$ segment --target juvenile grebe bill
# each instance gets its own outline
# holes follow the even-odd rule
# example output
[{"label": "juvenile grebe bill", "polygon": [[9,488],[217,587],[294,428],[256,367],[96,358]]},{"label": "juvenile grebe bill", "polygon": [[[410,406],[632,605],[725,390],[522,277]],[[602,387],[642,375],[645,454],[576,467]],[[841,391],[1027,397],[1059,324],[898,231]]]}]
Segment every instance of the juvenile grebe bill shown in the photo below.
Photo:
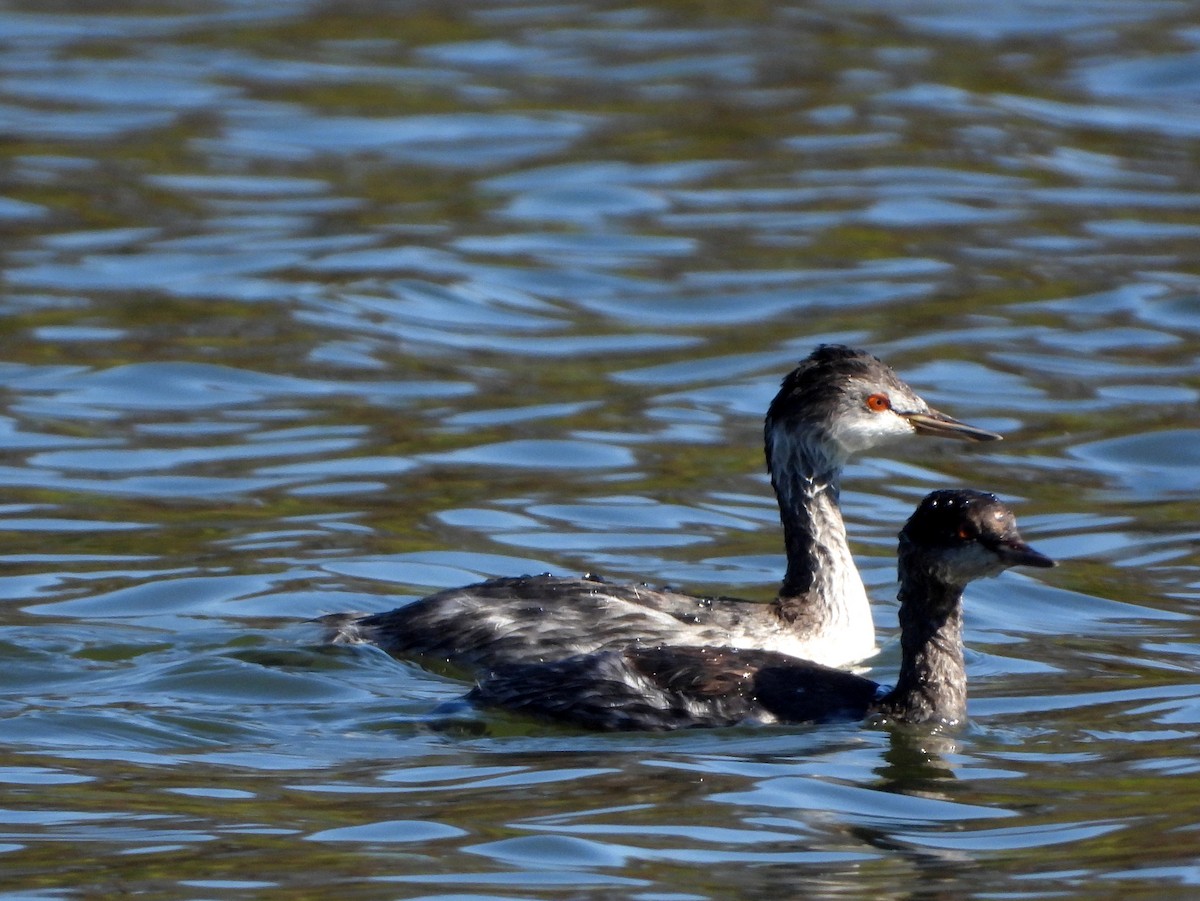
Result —
[{"label": "juvenile grebe bill", "polygon": [[485,670],[505,663],[547,660],[609,648],[685,644],[767,649],[832,665],[846,665],[875,653],[874,627],[868,598],[850,551],[839,504],[840,474],[850,455],[910,435],[933,435],[969,441],[993,441],[1001,436],[960,422],[932,409],[883,362],[866,352],[837,345],[821,345],[786,376],[767,413],[763,430],[766,461],[779,506],[788,565],[778,597],[771,603],[697,597],[586,578],[567,578],[547,575],[497,579],[433,594],[406,606],[375,615],[337,614],[322,618],[332,641],[372,643],[397,656],[417,658],[468,670]]},{"label": "juvenile grebe bill", "polygon": [[498,668],[467,697],[474,703],[599,730],[663,730],[754,723],[802,723],[877,717],[884,720],[952,726],[965,720],[967,679],[962,647],[962,597],[965,586],[974,579],[995,575],[1012,566],[1050,567],[1054,562],[1022,541],[1011,511],[992,495],[976,490],[934,491],[921,504],[900,533],[899,558],[902,663],[895,688],[886,689],[868,678],[768,651],[719,647],[658,647],[596,652],[541,664],[515,664]]}]

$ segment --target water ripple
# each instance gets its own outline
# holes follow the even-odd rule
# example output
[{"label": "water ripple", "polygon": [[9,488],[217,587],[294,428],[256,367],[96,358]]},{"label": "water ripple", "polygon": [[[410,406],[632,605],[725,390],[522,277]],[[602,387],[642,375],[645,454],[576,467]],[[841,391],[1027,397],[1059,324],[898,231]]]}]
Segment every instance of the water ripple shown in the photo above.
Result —
[{"label": "water ripple", "polygon": [[[1093,897],[1097,885],[1155,898],[1192,884],[1200,692],[1200,555],[1195,513],[1200,283],[1195,271],[1198,16],[1178,0],[1026,0],[983,8],[934,0],[731,6],[500,4],[175,3],[162,15],[116,0],[100,14],[48,7],[0,15],[0,122],[5,128],[0,464],[5,571],[0,579],[0,777],[7,895],[103,893],[117,872],[127,893],[372,895],[705,898],[811,896]],[[761,457],[761,417],[786,370],[823,340],[863,345],[885,358],[937,408],[1005,434],[999,446],[905,441],[852,462],[841,490],[849,535],[878,617],[884,651],[867,666],[884,681],[897,671],[894,533],[929,488],[972,484],[1014,501],[1025,533],[1061,566],[972,584],[966,606],[971,723],[955,733],[855,725],[601,736],[480,712],[461,701],[466,683],[363,646],[326,646],[312,617],[341,610],[386,610],[429,591],[501,575],[584,570],[769,600],[782,570],[778,516]]]}]

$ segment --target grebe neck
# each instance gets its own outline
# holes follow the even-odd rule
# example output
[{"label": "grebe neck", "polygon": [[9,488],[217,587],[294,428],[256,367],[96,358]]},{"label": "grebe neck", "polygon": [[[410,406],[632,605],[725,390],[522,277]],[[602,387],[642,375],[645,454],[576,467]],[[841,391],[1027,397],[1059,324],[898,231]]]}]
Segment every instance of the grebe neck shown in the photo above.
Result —
[{"label": "grebe neck", "polygon": [[815,474],[794,466],[772,473],[772,482],[777,495],[787,560],[787,568],[780,591],[781,596],[796,597],[807,595],[815,590],[820,596],[828,596],[830,570],[846,564],[852,565],[839,503],[840,487],[836,473]]},{"label": "grebe neck", "polygon": [[899,590],[902,663],[896,686],[878,706],[883,714],[890,713],[910,722],[943,722],[950,725],[966,718],[967,681],[962,642],[962,586],[947,583],[928,570],[917,567],[906,567]]},{"label": "grebe neck", "polygon": [[874,650],[874,626],[866,592],[850,552],[840,506],[840,473],[844,460],[832,454],[821,440],[804,440],[804,430],[767,429],[768,466],[779,507],[788,567],[776,602],[780,617],[789,622],[816,628],[833,625],[862,645],[862,657]]}]

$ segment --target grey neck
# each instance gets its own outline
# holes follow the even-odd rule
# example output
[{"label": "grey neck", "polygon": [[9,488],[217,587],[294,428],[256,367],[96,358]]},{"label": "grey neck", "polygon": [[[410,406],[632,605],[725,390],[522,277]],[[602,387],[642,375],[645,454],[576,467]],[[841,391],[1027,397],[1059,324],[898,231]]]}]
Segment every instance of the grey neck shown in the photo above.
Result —
[{"label": "grey neck", "polygon": [[767,432],[768,463],[779,506],[787,561],[786,571],[777,602],[778,614],[798,631],[824,635],[832,647],[845,643],[846,659],[860,659],[874,649],[874,627],[867,596],[849,548],[839,502],[839,476],[844,461],[832,455],[826,446],[816,440],[804,440],[805,430],[777,428]]},{"label": "grey neck", "polygon": [[772,482],[777,495],[784,538],[787,566],[780,592],[783,597],[800,597],[814,592],[828,597],[831,569],[852,564],[839,504],[840,487],[835,473],[813,474],[796,467],[788,467],[783,472],[772,472]]},{"label": "grey neck", "polygon": [[948,724],[964,721],[966,715],[967,682],[962,641],[962,587],[945,583],[919,567],[906,566],[899,593],[902,658],[900,674],[895,687],[879,704],[880,711],[910,723],[941,722]]}]

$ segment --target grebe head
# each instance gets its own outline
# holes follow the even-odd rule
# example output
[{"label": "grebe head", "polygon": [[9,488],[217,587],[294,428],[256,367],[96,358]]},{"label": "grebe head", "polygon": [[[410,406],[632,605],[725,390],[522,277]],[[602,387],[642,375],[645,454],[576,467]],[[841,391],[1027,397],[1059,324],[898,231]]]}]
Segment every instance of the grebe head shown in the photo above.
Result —
[{"label": "grebe head", "polygon": [[840,345],[821,345],[788,374],[769,408],[765,423],[768,464],[774,470],[775,448],[789,450],[799,442],[817,465],[839,470],[853,454],[908,435],[933,435],[971,441],[999,440],[1001,435],[960,422],[931,408],[883,362],[868,353]]},{"label": "grebe head", "polygon": [[899,549],[901,581],[919,570],[950,586],[962,587],[973,579],[997,575],[1009,567],[1020,565],[1046,568],[1056,565],[1053,560],[1030,547],[1020,536],[1013,513],[991,493],[965,489],[949,489],[932,492],[921,503],[900,532]]}]

